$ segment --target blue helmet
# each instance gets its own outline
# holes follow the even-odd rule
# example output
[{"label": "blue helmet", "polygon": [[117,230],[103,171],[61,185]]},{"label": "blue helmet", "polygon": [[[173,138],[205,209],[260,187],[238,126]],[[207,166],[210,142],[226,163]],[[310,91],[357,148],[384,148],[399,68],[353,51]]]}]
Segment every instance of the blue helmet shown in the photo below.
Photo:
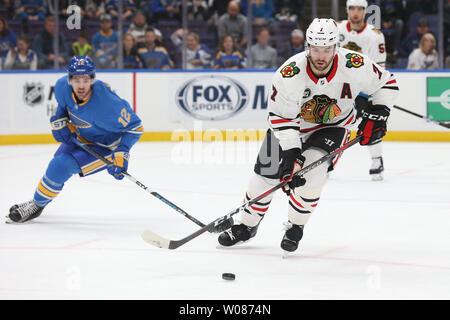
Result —
[{"label": "blue helmet", "polygon": [[69,63],[67,68],[68,72],[68,74],[69,80],[72,76],[83,75],[87,75],[91,77],[91,78],[95,78],[95,65],[91,58],[88,56],[74,56]]}]

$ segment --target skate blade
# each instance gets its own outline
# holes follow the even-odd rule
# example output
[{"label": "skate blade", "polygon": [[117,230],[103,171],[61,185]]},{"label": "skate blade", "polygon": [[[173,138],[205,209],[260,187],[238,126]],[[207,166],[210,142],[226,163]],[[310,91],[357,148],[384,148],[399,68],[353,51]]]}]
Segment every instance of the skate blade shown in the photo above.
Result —
[{"label": "skate blade", "polygon": [[289,255],[291,252],[284,250],[283,249],[282,259],[286,259],[290,256]]},{"label": "skate blade", "polygon": [[240,241],[235,244],[231,246],[224,246],[219,243],[216,247],[216,249],[230,249],[241,246],[250,242],[253,238],[249,238],[251,239],[244,241]]},{"label": "skate blade", "polygon": [[383,174],[381,173],[379,174],[373,174],[371,175],[372,181],[382,181],[383,179]]},{"label": "skate blade", "polygon": [[16,222],[10,219],[9,216],[5,216],[5,223],[8,224],[18,224],[18,222]]},{"label": "skate blade", "polygon": [[22,225],[26,223],[28,221],[18,221],[18,222],[11,220],[9,216],[5,216],[5,223],[7,224],[11,224]]}]

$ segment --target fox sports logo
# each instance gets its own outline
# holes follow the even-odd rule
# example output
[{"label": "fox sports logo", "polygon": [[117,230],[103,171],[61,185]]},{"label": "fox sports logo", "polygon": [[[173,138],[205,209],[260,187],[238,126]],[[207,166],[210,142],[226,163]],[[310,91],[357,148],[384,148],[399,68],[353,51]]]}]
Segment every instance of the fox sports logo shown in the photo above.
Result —
[{"label": "fox sports logo", "polygon": [[237,81],[225,76],[220,76],[209,75],[197,77],[187,82],[177,91],[176,98],[176,102],[179,108],[193,117],[200,120],[223,120],[231,117],[245,108],[248,102],[248,93],[245,87]]}]

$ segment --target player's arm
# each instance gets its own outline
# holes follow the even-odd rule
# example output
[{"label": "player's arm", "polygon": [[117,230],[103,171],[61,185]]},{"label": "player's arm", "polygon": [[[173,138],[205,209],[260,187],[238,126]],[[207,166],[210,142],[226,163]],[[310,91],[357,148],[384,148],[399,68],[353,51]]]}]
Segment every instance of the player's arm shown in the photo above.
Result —
[{"label": "player's arm", "polygon": [[382,32],[374,28],[373,33],[374,31],[374,37],[370,51],[368,55],[371,59],[382,67],[385,68],[386,59],[387,53],[386,54],[385,40],[384,36]]},{"label": "player's arm", "polygon": [[143,133],[143,127],[142,122],[138,116],[134,112],[126,101],[122,99],[123,103],[113,120],[116,120],[114,128],[115,132],[120,132],[121,136],[120,142],[116,149],[113,150],[112,157],[114,166],[108,168],[108,172],[119,180],[123,179],[122,172],[128,170],[129,153],[134,144],[139,140]]},{"label": "player's arm", "polygon": [[50,122],[53,136],[57,142],[62,142],[69,143],[71,138],[72,132],[70,129],[69,116],[67,110],[67,105],[65,99],[65,94],[67,94],[67,90],[69,90],[66,84],[66,79],[65,77],[58,80],[54,88],[55,97],[57,101],[58,106],[56,111],[54,115],[50,117]]},{"label": "player's arm", "polygon": [[294,79],[283,79],[278,70],[272,83],[272,90],[269,96],[268,103],[269,114],[268,118],[269,126],[273,131],[275,136],[279,141],[282,151],[281,157],[282,161],[279,174],[281,181],[290,182],[293,178],[295,173],[303,167],[304,159],[302,155],[300,135],[300,114],[298,105],[295,96],[286,87],[286,82]]},{"label": "player's arm", "polygon": [[359,129],[358,134],[362,135],[363,137],[360,144],[374,144],[380,141],[387,131],[387,123],[393,103],[398,94],[399,88],[394,75],[369,59],[367,59],[364,70],[367,74],[367,78],[365,78],[365,87],[364,92],[372,96],[372,101],[362,113],[362,120],[358,128]]}]

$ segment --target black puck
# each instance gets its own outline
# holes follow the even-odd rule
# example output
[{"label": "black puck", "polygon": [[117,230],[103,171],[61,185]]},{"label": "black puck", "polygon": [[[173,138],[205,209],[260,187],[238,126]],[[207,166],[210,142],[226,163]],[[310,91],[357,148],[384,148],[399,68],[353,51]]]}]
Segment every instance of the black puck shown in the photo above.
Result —
[{"label": "black puck", "polygon": [[226,280],[235,280],[235,274],[231,273],[223,273],[222,276],[223,279]]}]

